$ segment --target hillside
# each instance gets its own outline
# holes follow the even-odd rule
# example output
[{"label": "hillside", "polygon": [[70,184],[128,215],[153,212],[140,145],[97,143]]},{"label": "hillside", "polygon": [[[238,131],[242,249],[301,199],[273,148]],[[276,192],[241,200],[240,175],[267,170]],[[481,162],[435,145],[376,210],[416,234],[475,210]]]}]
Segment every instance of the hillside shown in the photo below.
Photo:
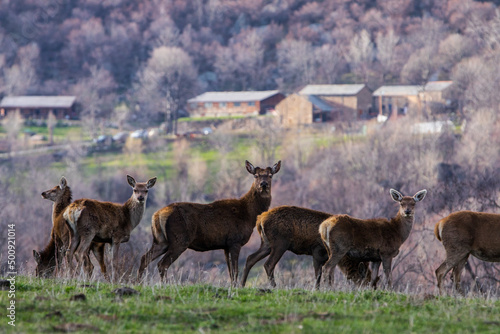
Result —
[{"label": "hillside", "polygon": [[0,3],[0,96],[28,94],[68,94],[78,96],[84,117],[90,128],[125,119],[135,122],[148,123],[169,120],[176,111],[184,108],[187,99],[207,90],[251,90],[278,89],[288,93],[309,83],[366,83],[372,90],[384,84],[421,84],[435,79],[453,80],[456,84],[452,93],[467,117],[473,110],[498,107],[496,70],[500,40],[497,1],[417,0],[391,1],[367,0],[354,2],[342,0],[311,1],[299,0],[249,0],[145,1],[123,0],[108,1],[80,0],[71,1],[11,0]]}]

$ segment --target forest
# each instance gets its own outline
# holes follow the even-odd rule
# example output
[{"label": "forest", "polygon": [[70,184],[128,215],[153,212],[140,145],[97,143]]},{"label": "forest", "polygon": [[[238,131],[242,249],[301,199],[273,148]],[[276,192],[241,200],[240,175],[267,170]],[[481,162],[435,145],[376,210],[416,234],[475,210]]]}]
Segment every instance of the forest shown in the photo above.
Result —
[{"label": "forest", "polygon": [[498,1],[442,0],[363,0],[359,1],[333,0],[316,1],[294,0],[148,0],[144,1],[122,0],[97,1],[93,0],[5,0],[0,5],[0,97],[11,95],[77,95],[81,105],[81,111],[88,127],[102,126],[122,120],[146,124],[169,120],[184,108],[186,100],[204,91],[279,89],[288,94],[307,84],[364,83],[373,90],[384,84],[424,84],[431,80],[453,80],[455,84],[452,94],[466,113],[498,105],[498,62],[500,38],[500,15],[497,9]]},{"label": "forest", "polygon": [[[500,150],[499,96],[500,16],[496,2],[445,0],[308,1],[294,0],[253,1],[205,0],[182,1],[80,0],[4,0],[0,5],[0,95],[76,94],[82,106],[82,127],[87,132],[123,121],[132,126],[156,125],[175,116],[188,99],[206,90],[244,90],[277,89],[289,93],[309,83],[365,83],[372,89],[384,84],[421,84],[434,80],[453,80],[453,95],[463,112],[459,123],[439,133],[412,134],[411,125],[430,115],[412,115],[382,124],[370,124],[364,134],[343,133],[328,126],[291,130],[279,129],[271,118],[256,118],[241,130],[220,127],[213,135],[197,140],[160,138],[146,143],[131,143],[120,153],[88,155],[75,141],[61,139],[72,147],[64,157],[47,154],[13,157],[0,161],[0,235],[7,235],[7,224],[16,223],[19,271],[30,274],[34,272],[33,249],[42,249],[49,240],[52,204],[40,197],[41,192],[56,186],[63,174],[73,191],[73,199],[85,197],[123,203],[131,194],[124,175],[129,174],[142,182],[157,175],[157,185],[152,189],[144,219],[123,247],[123,272],[134,277],[140,257],[151,244],[151,216],[156,210],[175,201],[209,202],[216,199],[242,196],[253,182],[244,167],[245,159],[262,168],[282,160],[282,169],[274,180],[272,206],[295,205],[333,213],[345,213],[361,218],[393,216],[398,211],[388,192],[392,187],[410,196],[422,188],[429,192],[417,209],[413,231],[393,264],[393,279],[396,290],[432,289],[435,285],[434,271],[444,258],[443,245],[432,235],[435,222],[457,210],[498,211],[499,205]],[[228,279],[222,252],[186,252],[171,269],[171,279],[179,281],[224,282]],[[277,268],[277,285],[313,287],[311,259],[287,254]],[[463,279],[469,288],[498,288],[498,267],[472,258]],[[240,266],[260,242],[255,234],[240,254]],[[260,267],[253,269],[252,284],[265,285],[267,279]],[[146,282],[155,283],[159,277],[152,264]],[[0,258],[1,271],[6,271],[5,258]],[[4,123],[2,132],[10,132],[9,125]],[[6,244],[0,239],[1,255]]]}]

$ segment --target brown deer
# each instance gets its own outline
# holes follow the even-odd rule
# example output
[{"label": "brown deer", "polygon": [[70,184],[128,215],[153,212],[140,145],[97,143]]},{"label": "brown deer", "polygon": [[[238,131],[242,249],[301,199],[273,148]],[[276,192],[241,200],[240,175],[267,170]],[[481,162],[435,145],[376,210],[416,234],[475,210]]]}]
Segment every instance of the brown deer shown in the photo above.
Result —
[{"label": "brown deer", "polygon": [[239,199],[227,199],[219,200],[209,204],[185,203],[173,203],[155,212],[152,218],[152,226],[153,242],[150,250],[142,257],[138,275],[139,280],[146,267],[154,260],[164,254],[163,258],[158,263],[158,268],[162,280],[166,277],[166,273],[171,264],[188,248],[198,251],[207,251],[220,249],[224,251],[232,286],[236,284],[238,275],[238,260],[241,247],[247,243],[253,231],[257,216],[263,212],[267,211],[271,203],[271,185],[272,177],[280,170],[281,160],[272,167],[262,168],[253,166],[250,162],[246,161],[246,170],[254,176],[254,181],[249,191]]},{"label": "brown deer", "polygon": [[460,211],[451,214],[438,222],[435,226],[434,232],[437,239],[442,242],[446,252],[446,260],[436,269],[437,286],[442,293],[442,283],[446,274],[453,268],[453,280],[457,291],[463,295],[463,291],[460,282],[461,273],[470,255],[484,261],[493,262],[500,262],[500,214],[466,211]]},{"label": "brown deer", "polygon": [[80,199],[70,204],[65,211],[63,215],[67,223],[70,227],[74,236],[70,246],[69,255],[71,257],[76,253],[79,265],[87,260],[89,248],[93,241],[111,244],[112,252],[111,266],[112,268],[112,280],[115,280],[115,273],[117,268],[118,254],[120,243],[129,241],[131,231],[139,224],[143,216],[148,195],[148,190],[153,187],[156,181],[156,177],[151,179],[144,183],[136,182],[134,178],[127,175],[128,184],[133,188],[133,194],[123,205],[109,202],[103,202],[91,199]]},{"label": "brown deer", "polygon": [[328,251],[329,257],[323,269],[328,275],[329,283],[333,287],[333,274],[335,267],[346,254],[360,261],[371,261],[372,283],[377,279],[380,265],[382,263],[387,287],[392,285],[391,271],[392,259],[398,255],[400,247],[408,237],[411,231],[414,220],[414,211],[416,203],[424,199],[427,191],[422,189],[412,197],[403,195],[394,189],[390,189],[390,193],[393,200],[399,203],[400,207],[396,216],[390,220],[384,218],[366,219],[359,219],[344,215],[336,215],[329,218],[320,225],[319,230],[323,241]]},{"label": "brown deer", "polygon": [[[275,266],[287,250],[299,255],[312,255],[316,281],[315,289],[319,289],[322,273],[322,267],[328,259],[328,255],[319,233],[319,227],[322,222],[332,216],[331,214],[294,206],[281,206],[263,213],[257,219],[256,227],[261,239],[261,246],[256,252],[248,256],[244,270],[241,285],[245,286],[249,271],[255,264],[266,256],[270,255],[264,266],[272,287],[276,286],[274,275]],[[361,285],[369,283],[371,272],[368,268],[368,263],[351,259],[346,255],[339,261],[339,266],[348,279],[353,280],[356,284]]]},{"label": "brown deer", "polygon": [[[72,200],[72,193],[70,188],[67,184],[67,179],[63,176],[58,185],[49,190],[45,191],[41,194],[42,198],[49,200],[54,202],[53,207],[52,220],[53,226],[51,232],[51,238],[48,245],[40,252],[33,250],[33,255],[37,264],[36,273],[36,277],[49,277],[53,275],[55,269],[57,273],[61,268],[63,257],[69,248],[71,239],[71,233],[63,217],[63,213]],[[91,248],[95,256],[99,263],[102,272],[106,277],[106,267],[104,263],[104,244],[98,243],[92,243]],[[84,265],[89,276],[92,276],[93,267],[92,263],[88,260]],[[73,259],[66,257],[68,263]]]}]

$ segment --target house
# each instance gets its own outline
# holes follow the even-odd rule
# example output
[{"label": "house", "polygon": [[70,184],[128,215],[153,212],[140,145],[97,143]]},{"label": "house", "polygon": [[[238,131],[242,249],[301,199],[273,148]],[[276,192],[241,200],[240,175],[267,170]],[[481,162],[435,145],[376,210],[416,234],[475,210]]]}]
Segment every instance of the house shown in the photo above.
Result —
[{"label": "house", "polygon": [[446,97],[449,90],[453,83],[452,81],[432,81],[427,83],[424,87],[423,91],[420,92],[420,99],[422,102],[422,107],[425,108],[426,112],[436,114],[445,112],[451,108],[452,101]]},{"label": "house", "polygon": [[452,85],[453,81],[432,81],[423,86],[419,85],[404,85],[382,86],[373,92],[374,104],[377,107],[379,115],[389,117],[396,117],[396,115],[404,115],[413,110],[417,112],[424,110],[429,113],[433,113],[443,111],[450,106],[451,102],[444,97],[447,91]]},{"label": "house", "polygon": [[410,109],[418,110],[421,108],[420,99],[420,93],[422,90],[422,86],[416,85],[390,85],[386,86],[382,86],[373,92],[374,104],[377,107],[379,116],[391,117],[395,117],[398,115],[406,115]]},{"label": "house", "polygon": [[278,114],[282,125],[288,127],[316,122],[340,121],[350,121],[369,117],[372,104],[372,98],[371,91],[363,84],[345,84],[343,85],[307,85],[296,94],[292,94],[278,104],[276,108]]},{"label": "house", "polygon": [[17,110],[21,111],[21,116],[27,119],[46,119],[51,111],[53,112],[57,119],[78,119],[78,113],[75,106],[76,96],[9,96],[3,98],[0,103],[0,119]]},{"label": "house", "polygon": [[268,91],[247,91],[207,92],[188,100],[188,111],[191,116],[205,117],[208,116],[225,116],[236,115],[240,116],[261,115],[265,114],[273,110],[278,103],[286,97],[277,90],[270,90]]}]

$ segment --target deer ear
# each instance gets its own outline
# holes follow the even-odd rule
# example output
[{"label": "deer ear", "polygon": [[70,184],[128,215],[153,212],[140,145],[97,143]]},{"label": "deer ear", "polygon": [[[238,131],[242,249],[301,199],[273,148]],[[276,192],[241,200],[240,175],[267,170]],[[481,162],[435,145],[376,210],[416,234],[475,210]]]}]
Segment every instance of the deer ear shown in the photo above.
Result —
[{"label": "deer ear", "polygon": [[390,189],[390,193],[393,200],[397,202],[401,202],[402,198],[403,200],[403,195],[401,193],[394,189]]},{"label": "deer ear", "polygon": [[38,265],[40,262],[40,254],[35,250],[33,250],[33,255],[36,262]]},{"label": "deer ear", "polygon": [[416,193],[413,197],[413,199],[416,201],[414,202],[418,202],[424,199],[426,195],[427,191],[425,188],[424,190],[422,190]]},{"label": "deer ear", "polygon": [[249,173],[255,175],[256,171],[255,172],[255,167],[247,160],[246,159],[245,164],[246,168]]},{"label": "deer ear", "polygon": [[127,176],[127,180],[129,185],[134,188],[136,184],[136,182],[134,178],[132,176],[128,175]]},{"label": "deer ear", "polygon": [[276,174],[280,169],[281,165],[281,161],[279,161],[270,169],[272,170],[272,174]]},{"label": "deer ear", "polygon": [[151,178],[149,181],[148,179],[147,186],[148,189],[153,187],[155,184],[157,180],[157,177],[153,177],[155,178]]},{"label": "deer ear", "polygon": [[61,190],[64,190],[67,185],[67,181],[65,177],[63,175],[62,178],[61,178],[59,186]]}]

